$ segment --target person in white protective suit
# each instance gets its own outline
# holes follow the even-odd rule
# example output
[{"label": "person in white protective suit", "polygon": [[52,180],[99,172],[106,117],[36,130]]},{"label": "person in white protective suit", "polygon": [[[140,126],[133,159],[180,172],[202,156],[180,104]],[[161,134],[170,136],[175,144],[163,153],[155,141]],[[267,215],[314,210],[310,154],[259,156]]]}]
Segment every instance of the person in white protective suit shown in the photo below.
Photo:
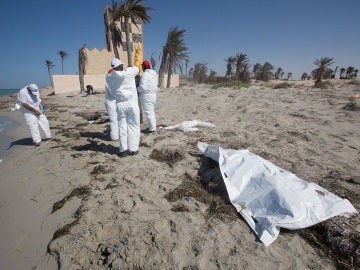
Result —
[{"label": "person in white protective suit", "polygon": [[37,85],[32,83],[26,86],[19,90],[17,103],[21,105],[21,109],[26,123],[29,129],[35,146],[40,146],[40,142],[42,141],[40,130],[41,129],[45,136],[44,140],[51,140],[51,133],[49,123],[47,117],[43,114],[43,110],[41,102],[39,89]]},{"label": "person in white protective suit", "polygon": [[116,100],[114,96],[112,95],[111,90],[109,87],[108,81],[112,80],[111,79],[111,74],[113,70],[114,66],[118,64],[117,60],[121,61],[115,57],[111,62],[111,67],[113,68],[109,70],[107,76],[106,74],[105,83],[105,106],[109,117],[110,123],[110,139],[114,141],[119,139],[119,135],[118,116],[116,106]]},{"label": "person in white protective suit", "polygon": [[142,64],[143,73],[140,79],[138,89],[140,99],[143,110],[146,117],[148,126],[143,132],[146,133],[152,133],[156,131],[156,122],[155,107],[156,103],[157,81],[157,75],[155,71],[149,68],[151,68],[150,61],[144,60]]},{"label": "person in white protective suit", "polygon": [[119,138],[120,143],[118,157],[124,157],[128,155],[135,155],[139,153],[140,133],[140,112],[138,104],[138,99],[135,78],[139,72],[139,68],[135,66],[133,67],[129,67],[124,70],[122,62],[116,58],[112,59],[113,69],[109,77],[106,77],[106,81],[112,95],[115,98],[118,118]]}]

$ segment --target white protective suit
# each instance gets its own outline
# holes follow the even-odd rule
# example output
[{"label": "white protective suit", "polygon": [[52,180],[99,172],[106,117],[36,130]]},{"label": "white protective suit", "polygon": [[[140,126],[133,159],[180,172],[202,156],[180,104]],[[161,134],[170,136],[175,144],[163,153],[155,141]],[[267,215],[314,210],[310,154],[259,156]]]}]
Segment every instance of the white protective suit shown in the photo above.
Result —
[{"label": "white protective suit", "polygon": [[[39,126],[44,134],[46,139],[50,139],[51,135],[49,123],[47,117],[43,114],[37,115],[33,112],[21,105],[21,109],[26,123],[29,129],[34,143],[41,143],[41,136]],[[40,112],[42,111],[41,101],[39,91],[34,94],[30,94],[26,86],[20,90],[18,94],[18,99],[17,103],[21,104],[26,103]]]},{"label": "white protective suit", "polygon": [[148,125],[148,131],[156,131],[156,124],[155,107],[156,103],[157,81],[157,75],[155,71],[150,69],[146,69],[140,79],[138,90],[143,110],[147,119]]},{"label": "white protective suit", "polygon": [[109,87],[108,81],[112,80],[111,79],[111,74],[106,75],[105,90],[105,105],[110,121],[110,136],[111,140],[118,140],[119,138],[118,115],[117,112],[116,104],[116,100],[114,96],[112,95],[111,90]]},{"label": "white protective suit", "polygon": [[136,67],[129,67],[122,71],[117,71],[113,70],[107,80],[107,83],[112,95],[116,99],[116,103],[118,118],[119,135],[120,145],[119,149],[121,153],[127,150],[134,152],[138,151],[140,140],[140,112],[138,104],[138,99],[135,81],[135,77],[139,72],[139,68],[135,66]]}]

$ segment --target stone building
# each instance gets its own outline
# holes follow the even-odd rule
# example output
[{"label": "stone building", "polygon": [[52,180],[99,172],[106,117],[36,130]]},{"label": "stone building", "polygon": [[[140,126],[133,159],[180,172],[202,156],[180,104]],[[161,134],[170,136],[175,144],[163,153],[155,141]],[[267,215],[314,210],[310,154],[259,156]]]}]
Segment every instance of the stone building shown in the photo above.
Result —
[{"label": "stone building", "polygon": [[[104,11],[104,20],[105,32],[106,48],[99,49],[97,48],[90,49],[86,47],[83,48],[83,52],[86,56],[86,62],[84,70],[84,85],[91,84],[96,91],[104,91],[105,80],[105,76],[110,68],[109,64],[111,59],[115,57],[113,45],[111,41],[111,34],[108,26],[110,22],[109,7],[107,6]],[[55,94],[60,93],[67,93],[71,92],[76,93],[80,92],[80,86],[79,75],[52,75],[53,79],[54,89]],[[132,51],[131,54],[131,59],[134,59],[135,51],[135,46],[140,45],[144,51],[143,42],[143,26],[140,20],[137,25],[131,24],[130,29],[131,34],[130,39]],[[119,57],[124,64],[125,69],[128,65],[127,46],[125,32],[125,26],[117,21],[119,29],[122,31],[123,42],[122,46],[118,47]],[[171,86],[175,87],[179,85],[179,76],[174,74],[172,81]]]}]

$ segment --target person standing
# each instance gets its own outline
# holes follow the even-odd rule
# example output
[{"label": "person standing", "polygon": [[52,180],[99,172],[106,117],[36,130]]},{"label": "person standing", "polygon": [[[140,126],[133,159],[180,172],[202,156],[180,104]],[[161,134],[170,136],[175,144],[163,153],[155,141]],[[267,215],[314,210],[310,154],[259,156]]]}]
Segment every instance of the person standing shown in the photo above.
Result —
[{"label": "person standing", "polygon": [[42,112],[42,106],[41,102],[39,89],[37,85],[32,83],[19,90],[17,103],[21,105],[22,114],[31,134],[33,142],[35,146],[40,146],[40,142],[42,141],[40,130],[41,129],[45,136],[45,140],[51,140],[51,133],[49,123],[47,117]]},{"label": "person standing", "polygon": [[145,116],[147,120],[147,128],[143,131],[146,133],[152,133],[156,131],[156,124],[155,107],[156,103],[157,81],[157,75],[155,71],[150,68],[151,66],[149,60],[143,60],[142,67],[143,73],[140,79],[138,89],[139,94],[142,107],[144,111]]},{"label": "person standing", "polygon": [[114,65],[118,64],[117,60],[119,59],[114,58],[111,62],[111,67],[112,67],[108,72],[105,79],[105,107],[107,111],[109,117],[110,123],[110,136],[111,140],[115,141],[119,139],[119,135],[118,116],[116,106],[116,100],[114,96],[112,95],[111,90],[109,87],[109,85],[108,81],[111,81],[111,74],[113,70]]},{"label": "person standing", "polygon": [[139,72],[139,68],[135,66],[124,69],[123,64],[120,59],[114,58],[111,62],[113,69],[110,75],[106,77],[106,82],[112,95],[116,101],[117,113],[118,117],[119,139],[120,143],[118,157],[124,157],[128,155],[135,155],[139,153],[140,133],[140,113],[138,103],[138,99],[135,78]]}]

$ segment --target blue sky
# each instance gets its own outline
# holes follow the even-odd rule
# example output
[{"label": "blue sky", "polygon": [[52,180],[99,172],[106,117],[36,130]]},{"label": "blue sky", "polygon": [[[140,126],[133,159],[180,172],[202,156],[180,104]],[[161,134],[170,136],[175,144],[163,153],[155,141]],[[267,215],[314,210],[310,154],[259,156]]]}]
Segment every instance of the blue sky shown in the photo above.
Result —
[{"label": "blue sky", "polygon": [[[360,69],[360,0],[224,0],[220,1],[210,0],[183,0],[179,1],[161,0],[143,0],[144,5],[155,9],[148,12],[152,19],[149,24],[144,25],[144,56],[148,59],[153,52],[157,60],[165,43],[169,29],[176,26],[186,31],[184,40],[187,47],[190,59],[189,67],[193,67],[195,63],[205,63],[209,70],[214,70],[221,76],[225,75],[226,59],[239,53],[247,54],[251,66],[257,63],[264,64],[267,60],[276,68],[281,67],[286,74],[292,72],[295,80],[299,78],[302,72],[312,72],[314,60],[325,56],[335,58],[333,68],[353,66]],[[96,48],[101,49],[105,47],[105,39],[103,19],[103,12],[106,5],[111,5],[111,0],[38,0],[34,1],[22,0],[0,0],[0,88],[19,88],[33,81],[42,87],[50,84],[45,61],[50,59],[55,65],[53,74],[61,74],[61,59],[57,51],[62,50],[68,52],[68,57],[64,62],[64,74],[76,74],[78,67],[78,49],[85,44],[89,49]]]}]

